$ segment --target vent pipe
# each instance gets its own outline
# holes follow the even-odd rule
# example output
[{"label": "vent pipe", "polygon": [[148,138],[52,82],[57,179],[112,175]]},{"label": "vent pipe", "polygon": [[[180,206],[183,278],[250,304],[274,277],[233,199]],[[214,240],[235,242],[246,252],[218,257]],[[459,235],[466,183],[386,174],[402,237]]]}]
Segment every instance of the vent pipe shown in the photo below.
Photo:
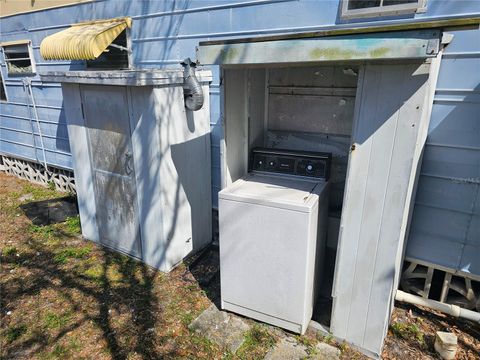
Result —
[{"label": "vent pipe", "polygon": [[196,63],[192,62],[190,58],[186,58],[181,64],[184,68],[184,84],[187,86],[184,90],[185,105],[188,110],[196,111],[202,108],[204,102],[204,98],[203,91],[201,85],[196,77],[195,72]]}]

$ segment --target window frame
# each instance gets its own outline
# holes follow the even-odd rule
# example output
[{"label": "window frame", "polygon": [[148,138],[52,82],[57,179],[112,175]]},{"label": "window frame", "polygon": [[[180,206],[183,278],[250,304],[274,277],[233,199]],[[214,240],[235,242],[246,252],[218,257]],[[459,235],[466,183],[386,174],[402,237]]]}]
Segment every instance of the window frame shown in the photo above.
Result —
[{"label": "window frame", "polygon": [[[31,40],[20,40],[16,41],[12,41],[8,42],[0,43],[0,46],[2,51],[7,74],[8,77],[31,76],[35,76],[37,72],[36,71],[36,67]],[[9,68],[8,63],[17,60],[15,59],[8,59],[5,52],[5,48],[7,48],[10,46],[22,46],[22,45],[26,46],[28,51],[28,58],[30,62],[31,71],[27,72],[22,72],[14,73],[10,72]]]},{"label": "window frame", "polygon": [[357,9],[348,9],[348,5],[351,0],[342,0],[341,7],[341,18],[346,19],[365,18],[372,17],[376,17],[398,15],[411,14],[418,13],[422,13],[426,11],[426,0],[418,0],[415,2],[393,5],[383,5],[384,0],[380,0],[380,5],[374,7]]},{"label": "window frame", "polygon": [[8,101],[7,86],[6,88],[5,80],[3,74],[3,70],[2,72],[0,68],[0,76],[1,86],[3,87],[3,91],[5,95],[5,99],[2,99],[0,96],[0,103],[7,103]]},{"label": "window frame", "polygon": [[[124,31],[125,33],[126,47],[123,51],[127,51],[127,67],[117,68],[114,67],[110,68],[103,68],[90,65],[89,66],[89,62],[94,63],[96,59],[84,62],[84,67],[86,71],[105,70],[105,71],[126,70],[130,70],[134,69],[133,62],[132,40],[131,37],[131,29],[127,27]],[[117,45],[112,42],[109,46],[117,47]]]}]

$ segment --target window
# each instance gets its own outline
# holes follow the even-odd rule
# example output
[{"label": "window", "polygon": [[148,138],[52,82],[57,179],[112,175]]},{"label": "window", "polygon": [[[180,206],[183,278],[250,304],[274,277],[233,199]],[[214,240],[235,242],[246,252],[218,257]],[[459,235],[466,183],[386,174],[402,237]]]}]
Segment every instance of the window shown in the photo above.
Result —
[{"label": "window", "polygon": [[6,90],[5,85],[3,80],[3,76],[0,70],[0,101],[4,101],[3,102],[7,101]]},{"label": "window", "polygon": [[396,15],[420,12],[425,12],[425,4],[426,0],[342,0],[342,18],[355,18],[379,16]]},{"label": "window", "polygon": [[120,33],[117,37],[99,57],[94,60],[90,60],[86,61],[87,69],[128,69],[129,67],[131,50],[130,49],[129,40],[127,30],[127,28]]},{"label": "window", "polygon": [[31,43],[28,41],[14,41],[16,42],[4,43],[2,45],[5,62],[6,62],[8,75],[16,75],[35,74],[35,65],[34,65],[31,47]]}]

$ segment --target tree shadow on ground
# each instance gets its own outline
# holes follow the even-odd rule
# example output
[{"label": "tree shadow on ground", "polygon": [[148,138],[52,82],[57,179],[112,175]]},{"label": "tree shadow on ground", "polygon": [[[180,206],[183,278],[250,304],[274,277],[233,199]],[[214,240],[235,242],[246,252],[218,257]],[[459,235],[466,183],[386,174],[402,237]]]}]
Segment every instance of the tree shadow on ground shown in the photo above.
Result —
[{"label": "tree shadow on ground", "polygon": [[[155,325],[162,320],[162,311],[158,297],[154,292],[154,285],[158,272],[135,260],[103,248],[95,248],[87,263],[76,261],[77,254],[70,246],[71,259],[58,256],[67,250],[53,251],[43,243],[33,238],[28,238],[29,249],[20,253],[2,254],[2,271],[9,269],[25,269],[30,276],[24,277],[11,277],[6,281],[1,282],[2,325],[5,325],[8,311],[22,311],[22,307],[16,308],[16,304],[20,304],[28,297],[40,297],[52,291],[55,298],[63,299],[62,308],[53,310],[60,313],[68,307],[72,320],[59,328],[55,335],[43,332],[41,326],[37,326],[29,335],[5,348],[2,355],[6,358],[18,358],[40,353],[74,331],[89,323],[101,330],[101,337],[97,341],[104,341],[112,358],[117,359],[125,359],[132,351],[144,358],[168,357],[173,355],[167,352],[160,355],[155,350]],[[68,238],[69,234],[57,234]]]}]

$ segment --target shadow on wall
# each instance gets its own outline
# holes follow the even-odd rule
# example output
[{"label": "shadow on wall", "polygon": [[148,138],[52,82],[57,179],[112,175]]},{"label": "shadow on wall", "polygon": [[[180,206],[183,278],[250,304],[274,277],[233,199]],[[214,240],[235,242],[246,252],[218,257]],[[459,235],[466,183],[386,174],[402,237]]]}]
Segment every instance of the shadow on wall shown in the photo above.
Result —
[{"label": "shadow on wall", "polygon": [[424,152],[420,176],[406,253],[407,257],[426,261],[444,266],[453,270],[460,270],[480,276],[480,126],[478,112],[480,101],[480,84],[477,84],[469,95],[464,96],[457,91],[446,91],[437,92],[432,114],[427,142]]}]

